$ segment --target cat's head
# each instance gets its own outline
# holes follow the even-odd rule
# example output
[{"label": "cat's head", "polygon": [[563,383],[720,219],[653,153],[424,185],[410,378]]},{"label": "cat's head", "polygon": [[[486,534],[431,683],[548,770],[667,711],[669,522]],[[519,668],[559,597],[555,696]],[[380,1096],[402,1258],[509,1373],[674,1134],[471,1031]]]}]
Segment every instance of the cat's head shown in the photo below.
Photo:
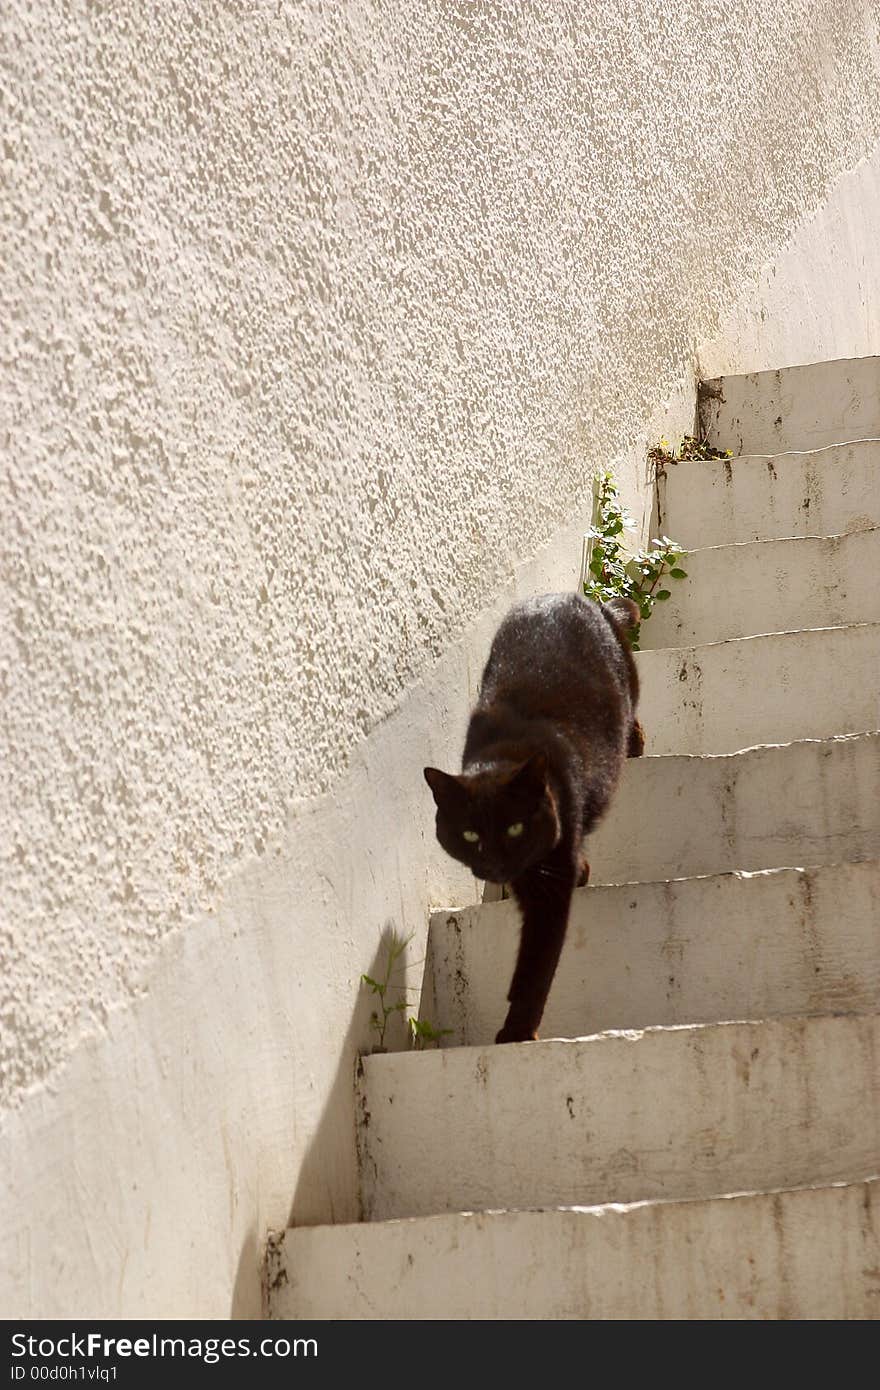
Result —
[{"label": "cat's head", "polygon": [[432,790],[437,807],[436,828],[439,842],[451,856],[467,865],[478,879],[500,883],[508,882],[547,855],[559,841],[560,823],[556,800],[548,783],[546,755],[538,752],[521,764],[501,764],[453,776],[431,767],[424,769],[425,778]]}]

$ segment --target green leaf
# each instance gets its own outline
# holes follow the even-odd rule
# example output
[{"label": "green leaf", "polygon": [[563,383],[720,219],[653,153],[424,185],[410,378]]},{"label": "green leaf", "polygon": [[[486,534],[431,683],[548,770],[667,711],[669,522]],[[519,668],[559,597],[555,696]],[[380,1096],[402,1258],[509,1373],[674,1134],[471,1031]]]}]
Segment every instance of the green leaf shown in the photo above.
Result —
[{"label": "green leaf", "polygon": [[384,987],[367,974],[362,974],[361,977],[362,981],[375,991],[380,991]]},{"label": "green leaf", "polygon": [[[626,546],[621,533],[636,526],[633,518],[620,502],[619,491],[612,470],[606,470],[595,477],[593,488],[595,516],[587,534],[600,543],[593,545],[582,587],[584,595],[593,601],[602,602],[620,596],[631,598],[638,605],[642,621],[650,617],[655,600],[672,597],[668,590],[655,591],[663,576],[688,553],[668,536],[655,537],[648,542],[647,548],[632,553]],[[630,633],[631,644],[638,650],[638,634]],[[664,442],[663,447],[671,458],[675,452]],[[687,440],[688,449],[694,442]]]},{"label": "green leaf", "polygon": [[683,579],[687,577],[687,572],[680,568],[673,568],[671,571],[671,576],[676,579]]}]

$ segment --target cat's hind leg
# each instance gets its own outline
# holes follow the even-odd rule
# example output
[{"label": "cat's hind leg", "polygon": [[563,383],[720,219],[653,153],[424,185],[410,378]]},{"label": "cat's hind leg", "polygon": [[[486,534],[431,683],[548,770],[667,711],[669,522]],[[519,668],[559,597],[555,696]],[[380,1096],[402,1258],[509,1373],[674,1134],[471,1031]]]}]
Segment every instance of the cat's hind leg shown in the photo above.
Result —
[{"label": "cat's hind leg", "polygon": [[630,731],[627,752],[627,757],[632,758],[643,756],[645,745],[645,734],[640,722],[638,720],[634,720]]},{"label": "cat's hind leg", "polygon": [[578,863],[578,873],[575,886],[579,888],[585,887],[589,884],[590,870],[590,865],[586,857],[586,851],[582,849],[579,856]]}]

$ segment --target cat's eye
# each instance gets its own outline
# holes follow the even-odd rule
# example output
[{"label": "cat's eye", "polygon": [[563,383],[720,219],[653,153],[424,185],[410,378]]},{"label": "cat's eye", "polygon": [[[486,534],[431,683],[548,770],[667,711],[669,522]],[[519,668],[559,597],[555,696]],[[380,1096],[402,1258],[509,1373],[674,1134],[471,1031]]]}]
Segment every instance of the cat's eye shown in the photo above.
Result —
[{"label": "cat's eye", "polygon": [[472,830],[464,830],[462,833],[465,840],[470,843],[474,843],[478,841],[479,837],[478,833]]},{"label": "cat's eye", "polygon": [[524,829],[524,824],[521,822],[517,822],[508,826],[507,831],[507,835],[512,838],[516,838],[522,834]]}]

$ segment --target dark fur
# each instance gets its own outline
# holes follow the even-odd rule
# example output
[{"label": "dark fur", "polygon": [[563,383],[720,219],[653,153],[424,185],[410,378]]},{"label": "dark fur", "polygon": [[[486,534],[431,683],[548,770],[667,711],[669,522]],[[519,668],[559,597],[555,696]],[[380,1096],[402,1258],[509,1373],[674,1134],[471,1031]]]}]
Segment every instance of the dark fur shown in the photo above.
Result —
[{"label": "dark fur", "polygon": [[[552,594],[528,600],[512,608],[495,636],[466,738],[461,776],[425,769],[437,806],[437,836],[442,846],[480,879],[510,884],[523,915],[518,959],[508,994],[510,1008],[496,1042],[519,1041],[536,1037],[566,931],[573,888],[588,881],[589,867],[582,855],[582,841],[607,809],[627,756],[639,756],[643,750],[642,729],[634,717],[639,685],[625,630],[639,620],[636,605],[622,598],[600,606],[575,594]],[[507,828],[522,823],[523,831],[511,838]],[[478,843],[464,840],[464,830],[478,834]]]}]

